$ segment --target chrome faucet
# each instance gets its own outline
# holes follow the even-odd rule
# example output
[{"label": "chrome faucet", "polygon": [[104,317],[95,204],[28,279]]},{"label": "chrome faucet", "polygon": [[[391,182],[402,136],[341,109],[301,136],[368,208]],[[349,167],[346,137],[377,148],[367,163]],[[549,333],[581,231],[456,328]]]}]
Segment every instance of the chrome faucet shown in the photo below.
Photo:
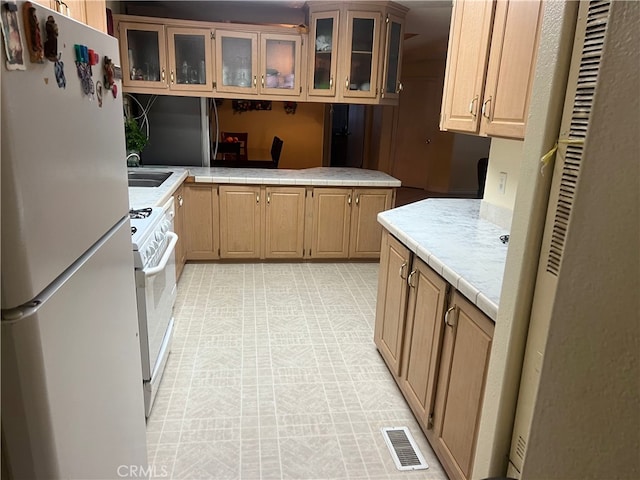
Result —
[{"label": "chrome faucet", "polygon": [[[126,156],[127,166],[129,167],[139,167],[140,165],[140,157],[138,153],[134,152],[131,153]],[[134,160],[130,160],[131,157],[134,157]]]}]

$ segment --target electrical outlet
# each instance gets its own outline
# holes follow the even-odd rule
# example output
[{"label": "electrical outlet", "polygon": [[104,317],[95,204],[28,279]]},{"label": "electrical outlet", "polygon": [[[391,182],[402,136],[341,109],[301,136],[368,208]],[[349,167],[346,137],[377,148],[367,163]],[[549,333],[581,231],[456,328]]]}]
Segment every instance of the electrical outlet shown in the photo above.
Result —
[{"label": "electrical outlet", "polygon": [[500,172],[499,176],[498,191],[499,193],[504,195],[506,191],[507,173],[505,172]]}]

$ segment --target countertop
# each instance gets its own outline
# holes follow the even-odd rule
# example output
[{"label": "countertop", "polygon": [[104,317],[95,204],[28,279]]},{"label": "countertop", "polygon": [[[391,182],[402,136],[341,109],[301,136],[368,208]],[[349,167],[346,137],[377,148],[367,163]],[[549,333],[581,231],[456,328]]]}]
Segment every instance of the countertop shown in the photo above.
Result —
[{"label": "countertop", "polygon": [[401,182],[385,173],[377,171],[354,168],[330,167],[321,167],[297,170],[291,169],[233,168],[213,167],[189,167],[185,168],[173,167],[150,166],[140,168],[146,170],[171,171],[172,175],[158,187],[129,187],[129,200],[131,208],[142,208],[152,206],[160,206],[164,204],[187,176],[194,176],[197,183],[241,184],[276,185],[334,186],[371,187],[399,187]]},{"label": "countertop", "polygon": [[378,214],[378,222],[494,321],[496,321],[508,245],[502,243],[499,237],[510,232],[480,217],[480,200],[470,199],[428,199],[383,212]]},{"label": "countertop", "polygon": [[305,169],[277,169],[243,168],[239,169],[216,167],[198,167],[189,169],[190,176],[194,176],[196,182],[209,183],[254,184],[271,185],[307,185],[311,186],[400,187],[401,182],[385,173],[379,171],[356,168],[336,167],[320,167]]}]

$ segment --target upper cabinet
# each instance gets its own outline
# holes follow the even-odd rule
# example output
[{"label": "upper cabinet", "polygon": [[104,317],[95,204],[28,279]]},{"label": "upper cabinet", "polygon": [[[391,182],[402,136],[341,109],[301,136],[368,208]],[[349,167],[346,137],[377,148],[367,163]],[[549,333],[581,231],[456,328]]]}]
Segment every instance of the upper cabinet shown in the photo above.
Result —
[{"label": "upper cabinet", "polygon": [[302,100],[304,96],[302,88],[305,62],[304,53],[306,34],[300,28],[216,23],[116,15],[123,68],[123,87],[126,92],[139,93],[246,99]]},{"label": "upper cabinet", "polygon": [[213,90],[213,63],[211,37],[213,33],[207,28],[167,27],[169,79],[169,88],[178,91],[209,92]]},{"label": "upper cabinet", "polygon": [[33,0],[33,3],[39,4],[75,19],[105,33],[107,32],[106,21],[106,4],[105,0],[65,0],[64,2],[60,0]]},{"label": "upper cabinet", "polygon": [[309,46],[309,62],[307,80],[307,100],[312,101],[337,101],[349,103],[382,103],[383,99],[392,103],[397,102],[397,96],[400,90],[400,57],[404,16],[407,10],[391,3],[378,2],[350,4],[344,3],[309,2],[310,41]]},{"label": "upper cabinet", "polygon": [[490,1],[458,0],[454,3],[450,33],[440,129],[492,136],[521,139],[524,135],[536,60],[540,27],[542,19],[542,2],[533,0],[529,1],[506,0]]},{"label": "upper cabinet", "polygon": [[216,91],[230,93],[254,95],[259,94],[268,95],[300,97],[301,91],[302,57],[302,47],[303,37],[299,34],[282,34],[266,32],[261,33],[224,30],[216,30],[215,37],[217,66],[216,71]]},{"label": "upper cabinet", "polygon": [[169,27],[159,24],[128,22],[123,21],[118,24],[121,60],[123,67],[123,87],[128,91],[139,93],[161,93],[168,90],[179,92],[183,95],[193,94],[197,95],[213,91],[212,69],[213,63],[211,42],[212,30],[205,28],[181,27]]}]

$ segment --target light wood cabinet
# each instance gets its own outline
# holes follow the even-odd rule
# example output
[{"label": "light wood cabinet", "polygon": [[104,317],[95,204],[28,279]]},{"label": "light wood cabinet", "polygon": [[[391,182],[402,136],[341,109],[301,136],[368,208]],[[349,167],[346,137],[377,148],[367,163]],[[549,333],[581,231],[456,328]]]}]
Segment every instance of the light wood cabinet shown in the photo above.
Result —
[{"label": "light wood cabinet", "polygon": [[218,191],[216,185],[206,184],[184,183],[184,232],[186,255],[186,260],[210,260],[219,258],[219,228]]},{"label": "light wood cabinet", "polygon": [[410,270],[411,252],[395,238],[385,231],[382,238],[378,279],[378,286],[374,335],[374,341],[381,355],[396,378],[400,376],[402,346],[404,335],[407,304],[407,276]]},{"label": "light wood cabinet", "polygon": [[469,479],[472,475],[472,469],[487,372],[494,330],[494,323],[458,292],[455,292],[446,316],[433,423],[433,433],[430,440],[449,477],[453,479]]},{"label": "light wood cabinet", "polygon": [[34,0],[32,2],[46,7],[75,19],[105,33],[107,32],[106,21],[106,0],[65,0],[64,2],[57,0]]},{"label": "light wood cabinet", "polygon": [[178,240],[175,251],[176,267],[176,277],[179,279],[186,261],[186,250],[184,217],[185,211],[184,202],[185,204],[184,191],[184,186],[180,185],[174,193],[174,207],[175,211],[174,224],[174,228],[175,232],[178,236]]},{"label": "light wood cabinet", "polygon": [[302,258],[304,245],[305,209],[306,188],[302,187],[266,187],[265,228],[264,234],[265,242],[265,258],[271,259],[280,258],[287,259]]},{"label": "light wood cabinet", "polygon": [[216,72],[216,91],[221,92],[254,95],[258,93],[258,34],[254,32],[240,32],[229,30],[223,30],[217,29],[215,33],[215,52],[217,61]]},{"label": "light wood cabinet", "polygon": [[443,324],[443,315],[449,289],[448,283],[437,274],[421,260],[416,258],[408,275],[409,296],[406,325],[404,335],[404,347],[402,365],[402,373],[399,384],[407,400],[423,427],[427,431],[431,428],[432,415],[435,403],[436,382],[438,371]]},{"label": "light wood cabinet", "polygon": [[313,190],[313,228],[311,252],[312,258],[347,258],[349,250],[350,207],[352,200],[352,190],[341,188],[318,188]]},{"label": "light wood cabinet", "polygon": [[220,203],[220,258],[241,258],[294,259],[303,257],[305,216],[305,197],[306,191],[304,187],[270,187],[225,185],[219,187]]},{"label": "light wood cabinet", "polygon": [[537,52],[543,2],[507,0],[489,1],[459,0],[454,3],[451,26],[440,125],[441,129],[493,136],[523,139],[524,135]]},{"label": "light wood cabinet", "polygon": [[169,89],[181,92],[191,92],[200,93],[213,91],[213,67],[212,40],[212,30],[205,28],[171,27],[166,27],[167,37],[169,77]]},{"label": "light wood cabinet", "polygon": [[[396,103],[399,90],[400,60],[399,56],[403,39],[401,34],[406,8],[390,3],[368,3],[309,2],[310,35],[309,50],[309,61],[307,80],[307,100],[312,101],[340,101],[348,103],[378,104],[384,97],[388,102]],[[382,27],[393,21],[395,27],[387,29]],[[391,85],[389,95],[385,95],[387,88],[383,81]]]},{"label": "light wood cabinet", "polygon": [[215,33],[217,66],[216,71],[216,92],[254,95],[295,97],[300,98],[302,91],[301,87],[302,71],[302,34],[282,34],[261,32],[257,26],[255,32],[242,32],[218,29]]},{"label": "light wood cabinet", "polygon": [[377,222],[377,214],[392,207],[393,201],[393,190],[387,189],[317,188],[313,188],[313,228],[311,250],[311,258],[378,258],[380,254],[380,249],[382,234],[382,228]]},{"label": "light wood cabinet", "polygon": [[211,41],[211,30],[207,28],[183,27],[169,27],[159,24],[119,21],[118,26],[121,60],[123,67],[123,88],[130,92],[141,93],[166,93],[170,90],[183,95],[199,96],[213,91],[212,71],[213,59]]},{"label": "light wood cabinet", "polygon": [[261,238],[262,230],[261,213],[262,205],[260,195],[260,186],[248,186],[224,185],[219,187],[220,215],[220,258],[260,258],[262,246]]},{"label": "light wood cabinet", "polygon": [[106,0],[86,0],[85,4],[86,24],[102,32],[107,33],[106,6]]},{"label": "light wood cabinet", "polygon": [[353,202],[351,212],[350,241],[349,254],[349,258],[378,258],[381,250],[382,226],[378,223],[377,218],[378,213],[392,208],[393,196],[392,190],[388,189],[353,189]]},{"label": "light wood cabinet", "polygon": [[379,274],[374,341],[412,410],[450,478],[455,479],[471,479],[472,468],[494,328],[494,323],[413,253],[386,230],[383,235]]}]

